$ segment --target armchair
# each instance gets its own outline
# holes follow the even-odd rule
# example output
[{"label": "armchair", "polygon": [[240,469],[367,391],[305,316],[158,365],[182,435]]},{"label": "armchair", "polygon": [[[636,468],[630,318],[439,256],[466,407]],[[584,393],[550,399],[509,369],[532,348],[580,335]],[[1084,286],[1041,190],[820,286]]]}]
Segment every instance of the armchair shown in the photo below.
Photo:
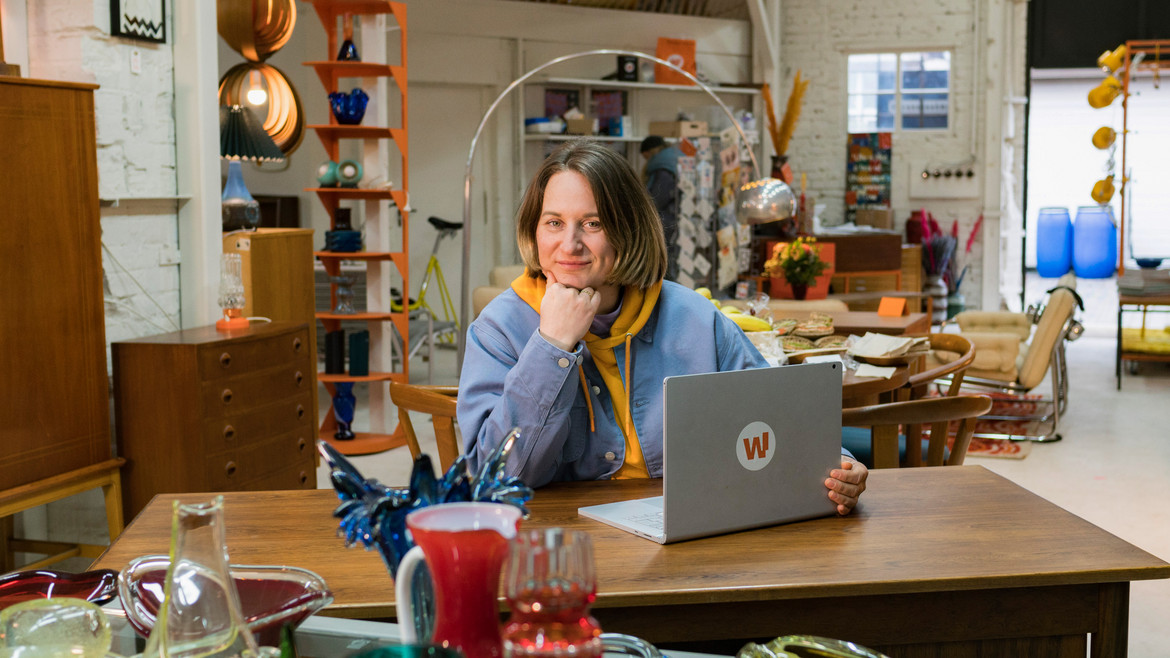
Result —
[{"label": "armchair", "polygon": [[978,434],[985,438],[1009,438],[1042,442],[1058,441],[1062,437],[1057,431],[1059,416],[1066,411],[1068,399],[1068,381],[1065,357],[1065,343],[1079,337],[1083,330],[1074,317],[1077,308],[1084,306],[1075,290],[1075,275],[1070,274],[1061,278],[1057,286],[1051,290],[1047,303],[1041,310],[1028,313],[969,311],[958,314],[954,319],[959,325],[961,335],[969,339],[976,349],[974,361],[967,371],[962,387],[998,391],[1014,396],[1021,396],[1033,390],[1050,374],[1052,399],[1027,400],[1040,406],[1042,412],[1023,416],[985,415],[984,419],[1038,421],[1046,431],[1042,434],[1022,436]]}]

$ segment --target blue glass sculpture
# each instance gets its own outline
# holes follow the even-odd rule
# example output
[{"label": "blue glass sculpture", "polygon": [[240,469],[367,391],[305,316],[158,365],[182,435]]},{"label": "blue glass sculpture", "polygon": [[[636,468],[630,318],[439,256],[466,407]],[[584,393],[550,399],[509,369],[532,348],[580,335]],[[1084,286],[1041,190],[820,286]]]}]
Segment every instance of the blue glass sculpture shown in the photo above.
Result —
[{"label": "blue glass sculpture", "polygon": [[376,480],[364,478],[348,460],[325,442],[318,441],[319,451],[331,468],[331,480],[341,502],[332,514],[340,520],[339,533],[349,548],[361,543],[368,549],[378,549],[392,575],[396,572],[401,559],[413,545],[406,533],[405,518],[410,511],[432,505],[453,502],[484,501],[510,504],[519,507],[527,517],[526,503],[533,496],[533,490],[517,478],[504,475],[506,459],[519,436],[519,428],[513,430],[496,446],[474,477],[469,473],[465,456],[460,455],[440,480],[436,479],[430,457],[424,454],[415,459],[409,488],[389,488]]},{"label": "blue glass sculpture", "polygon": [[[460,455],[440,480],[436,480],[430,457],[424,453],[415,460],[408,488],[390,488],[373,479],[364,478],[349,461],[324,441],[318,441],[319,451],[331,469],[330,478],[341,502],[332,514],[340,520],[338,533],[350,548],[358,544],[379,551],[392,577],[396,575],[401,558],[414,546],[406,530],[405,518],[412,510],[443,503],[477,501],[504,503],[517,506],[527,516],[525,504],[533,496],[533,490],[517,478],[504,476],[506,459],[519,436],[519,428],[514,428],[494,449],[473,478],[469,472],[464,455]],[[415,619],[411,620],[418,637],[431,637],[434,629],[434,608],[433,589],[428,570],[423,567],[414,571],[413,586]]]},{"label": "blue glass sculpture", "polygon": [[332,401],[333,414],[337,425],[334,435],[335,440],[350,440],[356,438],[352,428],[356,405],[356,399],[352,392],[353,382],[339,382],[335,385],[335,391]]},{"label": "blue glass sculpture", "polygon": [[350,93],[336,92],[330,92],[329,97],[332,111],[336,119],[340,124],[351,125],[359,124],[364,116],[369,99],[368,95],[360,88],[354,88]]}]

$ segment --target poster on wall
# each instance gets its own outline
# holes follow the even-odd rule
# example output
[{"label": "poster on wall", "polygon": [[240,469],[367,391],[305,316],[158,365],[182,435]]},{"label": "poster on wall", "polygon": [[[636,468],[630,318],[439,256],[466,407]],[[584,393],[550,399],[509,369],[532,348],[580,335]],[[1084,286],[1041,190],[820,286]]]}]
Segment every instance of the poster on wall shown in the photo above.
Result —
[{"label": "poster on wall", "polygon": [[162,43],[166,42],[164,0],[110,0],[111,35],[143,41]]},{"label": "poster on wall", "polygon": [[891,133],[856,133],[848,135],[847,174],[845,204],[846,208],[845,219],[846,223],[855,222],[857,209],[886,209],[890,208],[891,182]]}]

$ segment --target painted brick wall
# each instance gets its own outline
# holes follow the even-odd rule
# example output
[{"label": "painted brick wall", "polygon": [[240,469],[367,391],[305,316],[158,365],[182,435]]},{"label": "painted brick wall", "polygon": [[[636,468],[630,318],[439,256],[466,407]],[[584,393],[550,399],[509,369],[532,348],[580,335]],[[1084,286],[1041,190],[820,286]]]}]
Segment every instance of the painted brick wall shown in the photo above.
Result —
[{"label": "painted brick wall", "polygon": [[[173,199],[176,193],[173,91],[173,59],[171,46],[110,37],[109,30],[109,3],[105,0],[44,0],[28,4],[30,75],[41,78],[98,83],[94,96],[100,197],[103,201],[102,216],[103,268],[105,273],[107,341],[113,341],[174,330],[179,322],[178,253],[177,215]],[[131,57],[136,52],[141,71],[131,72]],[[172,15],[168,2],[167,17]]]},{"label": "painted brick wall", "polygon": [[[984,70],[975,85],[974,76],[989,44],[997,44],[1004,29],[979,26],[982,33],[977,39],[977,15],[981,6],[997,0],[888,0],[880,3],[861,0],[784,0],[781,61],[784,83],[779,91],[778,113],[783,111],[796,70],[811,81],[789,152],[794,172],[807,172],[810,192],[825,207],[825,225],[843,222],[846,167],[847,114],[846,110],[847,56],[852,53],[916,50],[952,50],[952,62],[950,128],[944,131],[896,132],[893,137],[892,200],[897,229],[902,231],[911,211],[925,206],[947,231],[958,219],[961,250],[971,229],[990,199],[941,200],[919,200],[909,197],[908,180],[912,163],[958,164],[975,155],[977,165],[986,163],[986,154],[982,153],[984,92],[989,74]],[[970,303],[978,304],[982,251],[986,246],[980,241],[964,259],[973,266],[961,288]]]},{"label": "painted brick wall", "polygon": [[[109,4],[107,0],[39,0],[27,3],[29,77],[100,84],[94,95],[101,218],[105,298],[106,336],[108,342],[171,331],[179,326],[178,238],[176,204],[173,58],[171,44],[153,44],[109,36]],[[23,528],[30,533],[45,532],[46,525],[50,539],[104,542],[107,535],[103,502],[98,489],[23,515]],[[131,55],[137,52],[141,72],[131,72]],[[168,21],[173,14],[169,0],[166,9]]]}]

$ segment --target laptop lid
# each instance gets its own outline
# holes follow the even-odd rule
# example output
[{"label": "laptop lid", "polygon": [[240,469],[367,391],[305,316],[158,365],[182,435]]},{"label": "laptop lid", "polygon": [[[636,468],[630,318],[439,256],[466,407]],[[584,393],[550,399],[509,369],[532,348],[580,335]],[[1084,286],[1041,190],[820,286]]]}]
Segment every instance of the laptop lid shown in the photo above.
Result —
[{"label": "laptop lid", "polygon": [[828,499],[824,481],[830,470],[840,466],[842,363],[818,363],[670,377],[664,379],[664,542],[669,542],[835,514],[835,504]]}]

